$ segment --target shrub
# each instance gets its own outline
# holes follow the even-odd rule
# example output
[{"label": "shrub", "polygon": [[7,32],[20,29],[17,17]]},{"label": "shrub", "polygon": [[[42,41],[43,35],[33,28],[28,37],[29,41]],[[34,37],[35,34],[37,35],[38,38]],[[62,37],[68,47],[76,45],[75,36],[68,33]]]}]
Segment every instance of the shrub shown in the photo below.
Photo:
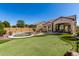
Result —
[{"label": "shrub", "polygon": [[0,36],[3,36],[6,32],[4,29],[4,24],[0,22]]},{"label": "shrub", "polygon": [[9,35],[12,35],[12,31],[11,32],[10,30]]},{"label": "shrub", "polygon": [[2,36],[7,32],[5,30],[0,30],[0,36]]},{"label": "shrub", "polygon": [[77,32],[77,36],[79,36],[79,32]]}]

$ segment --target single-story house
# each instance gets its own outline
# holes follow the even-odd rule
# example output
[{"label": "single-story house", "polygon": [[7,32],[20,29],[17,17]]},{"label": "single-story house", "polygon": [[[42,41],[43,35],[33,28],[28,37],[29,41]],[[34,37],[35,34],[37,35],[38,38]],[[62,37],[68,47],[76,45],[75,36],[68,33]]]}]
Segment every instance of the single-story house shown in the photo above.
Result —
[{"label": "single-story house", "polygon": [[56,32],[65,33],[69,33],[76,34],[76,22],[77,24],[76,19],[76,15],[72,15],[74,16],[70,16],[64,17],[65,16],[59,17],[58,18],[54,20],[50,20],[46,22],[44,21],[45,22],[41,22],[37,23],[36,31],[49,32]]}]

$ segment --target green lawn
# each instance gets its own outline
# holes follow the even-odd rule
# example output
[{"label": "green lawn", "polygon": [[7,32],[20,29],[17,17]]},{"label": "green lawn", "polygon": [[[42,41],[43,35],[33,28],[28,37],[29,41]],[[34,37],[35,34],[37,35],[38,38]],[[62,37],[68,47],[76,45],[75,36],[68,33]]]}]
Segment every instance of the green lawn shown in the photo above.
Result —
[{"label": "green lawn", "polygon": [[[77,48],[77,44],[75,43],[79,42],[79,40],[78,40],[70,35],[71,34],[67,35],[69,34],[64,35],[66,34],[62,35],[60,35],[61,39],[62,40],[69,43],[72,47],[74,51],[78,51],[76,50]],[[78,46],[78,50],[79,52],[79,48]],[[79,45],[79,44],[78,43],[78,45]]]},{"label": "green lawn", "polygon": [[0,42],[0,44],[10,41],[10,40],[5,39],[7,40],[1,39]]},{"label": "green lawn", "polygon": [[62,40],[61,40],[60,36],[56,35],[48,35],[44,36],[34,37],[22,39],[12,39],[12,40],[5,43],[0,44],[0,55],[2,56],[6,55],[7,56],[13,55],[11,56],[62,56],[66,53],[64,52],[68,52],[66,51],[72,48],[72,46],[70,44]]}]

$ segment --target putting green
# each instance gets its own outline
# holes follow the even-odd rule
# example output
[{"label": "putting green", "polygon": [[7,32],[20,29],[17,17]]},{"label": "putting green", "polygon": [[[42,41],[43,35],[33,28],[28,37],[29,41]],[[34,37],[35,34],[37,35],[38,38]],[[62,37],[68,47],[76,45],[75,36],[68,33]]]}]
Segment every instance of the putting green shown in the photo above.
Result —
[{"label": "putting green", "polygon": [[48,35],[44,36],[34,37],[22,39],[14,39],[5,43],[1,44],[0,45],[0,55],[3,56],[4,55],[9,56],[13,55],[11,56],[63,56],[67,50],[71,49],[72,48],[71,45],[70,45],[67,43],[61,40],[59,36],[53,35]]}]

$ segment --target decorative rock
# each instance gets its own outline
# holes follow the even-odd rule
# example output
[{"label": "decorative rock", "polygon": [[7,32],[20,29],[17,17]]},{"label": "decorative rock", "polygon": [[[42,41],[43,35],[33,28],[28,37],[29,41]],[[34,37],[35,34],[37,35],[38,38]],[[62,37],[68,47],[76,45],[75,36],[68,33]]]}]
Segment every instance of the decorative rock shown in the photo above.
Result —
[{"label": "decorative rock", "polygon": [[72,49],[68,51],[67,51],[65,55],[63,56],[79,56],[79,53],[72,50]]}]

